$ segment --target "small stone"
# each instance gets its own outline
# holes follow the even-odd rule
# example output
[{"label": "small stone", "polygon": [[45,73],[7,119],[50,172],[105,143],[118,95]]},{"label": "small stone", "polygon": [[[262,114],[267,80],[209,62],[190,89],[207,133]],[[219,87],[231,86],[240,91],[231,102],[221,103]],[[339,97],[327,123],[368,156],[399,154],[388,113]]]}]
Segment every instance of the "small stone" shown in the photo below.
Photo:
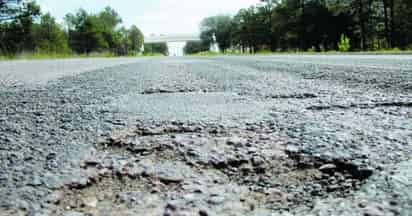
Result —
[{"label": "small stone", "polygon": [[43,178],[44,182],[43,180],[45,186],[50,189],[55,190],[63,186],[63,182],[55,175],[52,173],[47,172],[44,176]]},{"label": "small stone", "polygon": [[253,154],[257,152],[258,150],[259,149],[255,147],[252,147],[248,148],[248,154]]},{"label": "small stone", "polygon": [[330,192],[337,191],[339,188],[339,186],[335,184],[331,184],[333,185],[330,185],[327,187],[327,191]]},{"label": "small stone", "polygon": [[171,164],[165,164],[164,166],[160,167],[158,168],[160,169],[155,169],[155,174],[162,183],[167,184],[171,184],[175,183],[176,184],[180,183],[184,181],[183,171],[181,171],[180,166],[181,165]]},{"label": "small stone", "polygon": [[244,146],[247,142],[247,140],[243,138],[235,136],[236,137],[231,137],[227,140],[227,144],[230,145],[237,146],[235,147],[240,147]]},{"label": "small stone", "polygon": [[137,177],[142,175],[145,171],[145,169],[143,167],[139,166],[134,166],[130,168],[128,168],[127,173],[129,177],[133,178],[137,178]]},{"label": "small stone", "polygon": [[365,201],[360,202],[358,205],[360,208],[365,208],[367,205]]},{"label": "small stone", "polygon": [[261,140],[270,140],[270,136],[265,134],[261,134],[259,138]]},{"label": "small stone", "polygon": [[205,210],[200,210],[199,212],[199,216],[209,216],[208,212]]},{"label": "small stone", "polygon": [[80,189],[86,187],[88,184],[88,178],[86,177],[76,177],[71,180],[71,182],[67,185],[71,188],[75,188]]},{"label": "small stone", "polygon": [[366,167],[361,167],[363,168],[359,168],[354,177],[356,177],[358,179],[363,180],[368,178],[372,175],[374,170],[372,169],[374,168]]},{"label": "small stone", "polygon": [[394,200],[390,200],[389,203],[391,206],[394,206],[398,205],[398,202]]},{"label": "small stone", "polygon": [[164,183],[167,184],[176,183],[180,183],[184,181],[184,179],[182,177],[174,175],[161,175],[160,177],[159,175],[159,180]]},{"label": "small stone", "polygon": [[368,206],[370,207],[368,207],[364,209],[364,213],[363,216],[384,216],[385,214],[382,210],[376,207]]},{"label": "small stone", "polygon": [[65,216],[85,216],[85,214],[79,212],[73,211],[70,211],[66,212],[62,215]]},{"label": "small stone", "polygon": [[267,190],[265,191],[267,192],[265,192],[268,196],[271,201],[283,202],[287,200],[287,195],[283,192],[280,190],[276,188],[271,188]]},{"label": "small stone", "polygon": [[46,197],[46,202],[49,203],[54,204],[58,204],[61,200],[62,199],[64,194],[62,194],[64,193],[60,191],[56,191],[54,192],[53,192]]},{"label": "small stone", "polygon": [[252,156],[252,165],[257,167],[262,166],[265,162],[265,161],[262,157],[258,156],[254,156],[253,158]]},{"label": "small stone", "polygon": [[38,186],[42,185],[41,179],[40,178],[35,176],[32,180],[32,181],[27,184],[30,186]]},{"label": "small stone", "polygon": [[8,175],[5,173],[1,171],[0,172],[0,181],[5,180],[9,179],[8,178]]},{"label": "small stone", "polygon": [[168,203],[165,208],[165,210],[163,216],[171,216],[175,214],[172,214],[176,212],[178,208],[175,204],[169,203]]},{"label": "small stone", "polygon": [[86,207],[92,208],[96,208],[98,203],[98,201],[96,197],[87,197],[83,199],[83,203],[82,204]]},{"label": "small stone", "polygon": [[100,164],[101,163],[100,158],[99,160],[96,156],[92,156],[88,158],[84,161],[84,164],[87,166],[96,166]]},{"label": "small stone", "polygon": [[111,172],[109,169],[105,168],[102,169],[101,168],[98,172],[98,175],[104,177],[110,176],[108,175],[112,173]]},{"label": "small stone", "polygon": [[321,165],[323,166],[319,167],[319,171],[323,172],[324,173],[332,174],[336,169],[337,168],[335,164],[324,164],[326,165]]},{"label": "small stone", "polygon": [[209,198],[208,203],[215,205],[217,205],[222,204],[225,200],[226,199],[222,196],[211,196],[213,197]]},{"label": "small stone", "polygon": [[117,195],[117,199],[122,203],[128,203],[137,202],[142,199],[145,195],[144,193],[140,192],[122,192],[118,194]]}]

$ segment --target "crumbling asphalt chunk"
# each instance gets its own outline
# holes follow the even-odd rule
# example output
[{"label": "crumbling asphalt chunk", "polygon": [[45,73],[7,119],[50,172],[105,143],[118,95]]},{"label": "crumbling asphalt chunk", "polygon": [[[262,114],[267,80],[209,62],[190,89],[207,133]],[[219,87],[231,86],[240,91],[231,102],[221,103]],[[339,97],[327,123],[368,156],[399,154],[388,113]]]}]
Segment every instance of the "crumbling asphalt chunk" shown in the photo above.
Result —
[{"label": "crumbling asphalt chunk", "polygon": [[[172,215],[188,214],[197,215],[226,213],[235,205],[245,214],[253,214],[268,210],[285,210],[301,206],[306,206],[316,198],[332,196],[343,197],[351,195],[373,171],[358,168],[353,165],[312,158],[287,150],[286,139],[264,123],[253,125],[248,125],[243,128],[233,128],[210,124],[177,122],[137,122],[134,128],[130,128],[105,139],[96,146],[98,151],[86,158],[82,164],[88,178],[75,178],[61,193],[65,194],[62,200],[51,194],[50,203],[56,204],[55,213],[61,212],[69,207],[77,212],[102,214],[115,211],[136,213],[143,209],[151,209],[156,212]],[[151,199],[159,200],[155,203],[151,202]]]}]

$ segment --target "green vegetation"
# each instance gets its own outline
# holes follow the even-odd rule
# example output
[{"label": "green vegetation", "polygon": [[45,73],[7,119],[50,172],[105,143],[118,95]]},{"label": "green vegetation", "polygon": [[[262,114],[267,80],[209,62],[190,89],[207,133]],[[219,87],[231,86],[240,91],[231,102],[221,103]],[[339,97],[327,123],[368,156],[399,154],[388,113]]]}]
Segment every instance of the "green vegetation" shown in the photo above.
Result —
[{"label": "green vegetation", "polygon": [[230,16],[222,15],[218,15],[220,16],[209,17],[204,19],[201,24],[201,36],[200,36],[203,42],[204,43],[210,46],[210,45],[213,41],[213,34],[216,37],[219,48],[222,52],[224,52],[231,47],[232,42],[233,28],[233,24],[232,19]]},{"label": "green vegetation", "polygon": [[212,43],[214,34],[222,52],[233,49],[246,53],[275,52],[306,51],[304,52],[351,51],[387,51],[406,50],[412,48],[412,1],[408,0],[262,0],[262,4],[241,10],[234,16],[221,15],[205,18],[201,25],[201,34],[203,42],[209,45]]},{"label": "green vegetation", "polygon": [[[200,52],[193,54],[190,55],[194,56],[212,56],[221,55],[220,53],[211,51],[202,51],[204,52]],[[229,53],[224,53],[227,55],[232,55]]]},{"label": "green vegetation", "polygon": [[208,44],[203,42],[195,41],[190,41],[188,42],[187,42],[184,48],[184,51],[185,55],[189,55],[199,53],[206,52],[210,50],[210,48]]},{"label": "green vegetation", "polygon": [[143,55],[148,56],[154,56],[163,55],[167,56],[169,52],[168,49],[168,47],[166,43],[151,43],[147,44],[144,44],[144,50]]},{"label": "green vegetation", "polygon": [[346,36],[343,34],[342,33],[340,40],[338,44],[339,51],[344,52],[348,52],[350,48],[350,39]]},{"label": "green vegetation", "polygon": [[140,53],[144,38],[142,32],[134,25],[128,29],[121,26],[122,20],[118,13],[110,7],[106,7],[102,12],[95,14],[91,14],[80,8],[75,14],[70,13],[66,15],[65,20],[66,26],[60,26],[50,14],[42,14],[40,8],[35,1],[25,0],[0,0],[0,53],[1,59],[5,59],[26,58],[31,59],[52,58],[83,57],[87,56],[96,57],[131,56],[136,56]]}]

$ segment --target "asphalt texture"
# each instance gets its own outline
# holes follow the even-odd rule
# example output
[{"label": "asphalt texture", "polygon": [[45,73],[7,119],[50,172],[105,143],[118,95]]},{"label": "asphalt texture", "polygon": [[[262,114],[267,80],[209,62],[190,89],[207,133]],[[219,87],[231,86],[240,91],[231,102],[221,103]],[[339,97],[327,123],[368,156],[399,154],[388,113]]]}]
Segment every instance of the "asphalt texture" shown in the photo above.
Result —
[{"label": "asphalt texture", "polygon": [[277,55],[273,56],[172,57],[108,59],[90,59],[0,62],[0,215],[225,215],[412,215],[412,55]]}]

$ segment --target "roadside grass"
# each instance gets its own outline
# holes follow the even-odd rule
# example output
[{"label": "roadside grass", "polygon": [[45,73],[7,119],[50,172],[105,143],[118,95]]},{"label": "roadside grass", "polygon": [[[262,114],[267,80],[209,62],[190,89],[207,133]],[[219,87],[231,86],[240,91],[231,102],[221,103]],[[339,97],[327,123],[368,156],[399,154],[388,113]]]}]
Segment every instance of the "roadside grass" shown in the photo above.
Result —
[{"label": "roadside grass", "polygon": [[304,51],[278,51],[274,52],[266,50],[263,50],[253,53],[244,52],[244,53],[237,51],[228,51],[224,53],[214,52],[210,52],[210,51],[187,55],[188,56],[202,56],[206,57],[211,56],[256,56],[283,55],[281,54],[288,55],[294,54],[299,55],[388,55],[386,54],[393,55],[412,55],[412,50],[402,50],[395,48],[393,49],[386,49],[371,51],[356,51],[342,52],[333,50],[329,51],[325,51],[317,52],[312,50]]},{"label": "roadside grass", "polygon": [[201,52],[189,55],[190,56],[213,56],[220,55],[224,54],[222,55],[227,55],[227,53],[222,53],[210,51],[204,51],[206,52]]},{"label": "roadside grass", "polygon": [[160,53],[144,53],[141,55],[138,56],[149,57],[155,57],[166,56],[164,54]]},{"label": "roadside grass", "polygon": [[164,55],[157,53],[152,53],[136,54],[136,53],[123,56],[120,56],[110,52],[93,53],[87,54],[62,53],[50,53],[36,52],[34,53],[22,53],[18,55],[12,56],[0,55],[0,61],[15,60],[35,60],[56,59],[60,59],[81,58],[107,58],[128,57],[147,57],[164,56]]}]

